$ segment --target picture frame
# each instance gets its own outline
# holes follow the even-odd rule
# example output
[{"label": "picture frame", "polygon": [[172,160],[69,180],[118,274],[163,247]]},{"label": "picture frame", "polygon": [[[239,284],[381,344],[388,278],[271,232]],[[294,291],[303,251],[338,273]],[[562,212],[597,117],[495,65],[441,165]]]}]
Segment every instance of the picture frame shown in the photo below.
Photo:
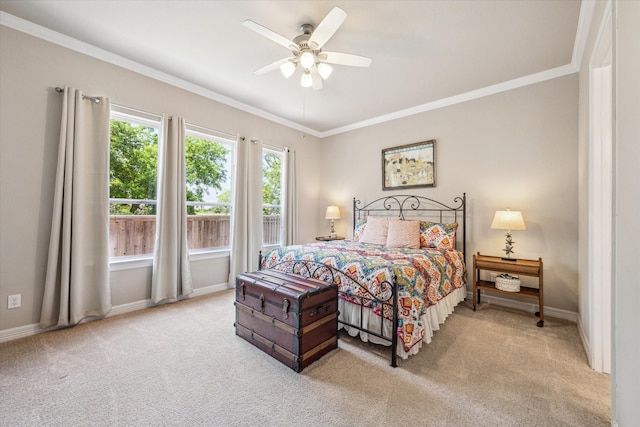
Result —
[{"label": "picture frame", "polygon": [[382,150],[382,184],[383,190],[391,190],[409,188],[435,187],[436,183],[436,140],[430,140],[411,144],[388,148]]}]

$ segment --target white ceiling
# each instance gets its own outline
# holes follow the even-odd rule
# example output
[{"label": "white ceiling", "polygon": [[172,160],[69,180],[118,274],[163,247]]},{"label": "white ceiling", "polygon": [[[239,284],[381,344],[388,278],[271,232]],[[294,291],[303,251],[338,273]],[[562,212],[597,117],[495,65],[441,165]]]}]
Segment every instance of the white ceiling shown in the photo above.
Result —
[{"label": "white ceiling", "polygon": [[[221,101],[321,137],[368,124],[450,103],[456,99],[575,72],[574,46],[580,33],[578,26],[581,4],[580,0],[358,1],[113,1],[0,0],[1,11],[131,60],[122,62],[130,65],[134,62],[161,72],[156,74]],[[307,23],[318,24],[335,5],[348,14],[344,24],[322,49],[366,56],[374,60],[369,68],[334,66],[334,72],[319,91],[300,87],[300,70],[287,81],[278,70],[260,76],[254,75],[252,71],[290,55],[288,50],[244,27],[242,21],[250,19],[290,39],[298,35],[300,24]]]}]

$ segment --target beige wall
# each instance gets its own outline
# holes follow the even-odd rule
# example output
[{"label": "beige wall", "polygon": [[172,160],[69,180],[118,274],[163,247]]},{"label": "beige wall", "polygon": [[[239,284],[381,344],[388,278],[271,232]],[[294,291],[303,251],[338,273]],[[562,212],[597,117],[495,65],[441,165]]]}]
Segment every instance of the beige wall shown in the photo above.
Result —
[{"label": "beige wall", "polygon": [[[158,81],[7,28],[0,26],[0,245],[0,330],[35,324],[39,321],[50,229],[53,185],[56,165],[61,97],[53,90],[57,86],[71,85],[87,93],[109,97],[115,103],[158,114],[165,113],[184,116],[188,123],[261,140],[264,144],[293,147],[297,152],[299,172],[299,235],[301,240],[310,242],[317,233],[321,215],[318,203],[320,169],[314,160],[319,156],[317,138],[307,135],[303,138],[299,132]],[[150,294],[150,268],[114,271],[111,278],[114,306],[145,300]],[[194,262],[195,288],[224,284],[228,279],[228,257]],[[22,308],[6,310],[7,295],[22,293]]]},{"label": "beige wall", "polygon": [[[414,193],[444,201],[466,192],[468,199],[468,257],[477,252],[500,256],[504,247],[504,232],[489,228],[495,211],[509,207],[523,212],[528,231],[514,232],[516,257],[544,259],[545,306],[577,312],[578,211],[577,136],[578,79],[576,74],[549,81],[323,139],[320,143],[322,156],[322,204],[335,203],[350,217],[352,196],[356,196],[365,202],[393,193],[381,190],[381,149],[431,139],[436,139],[437,184],[435,188],[419,189]],[[338,233],[350,235],[350,219],[342,219],[336,225]]]}]

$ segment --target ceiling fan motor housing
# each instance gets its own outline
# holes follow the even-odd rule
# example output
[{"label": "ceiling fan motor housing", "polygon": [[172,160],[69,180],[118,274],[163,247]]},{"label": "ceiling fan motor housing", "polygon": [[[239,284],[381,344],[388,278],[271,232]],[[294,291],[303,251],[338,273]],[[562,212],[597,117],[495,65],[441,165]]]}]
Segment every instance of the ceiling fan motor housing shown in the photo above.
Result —
[{"label": "ceiling fan motor housing", "polygon": [[307,23],[300,25],[300,30],[303,34],[304,35],[310,35],[313,33],[314,27],[312,24]]}]

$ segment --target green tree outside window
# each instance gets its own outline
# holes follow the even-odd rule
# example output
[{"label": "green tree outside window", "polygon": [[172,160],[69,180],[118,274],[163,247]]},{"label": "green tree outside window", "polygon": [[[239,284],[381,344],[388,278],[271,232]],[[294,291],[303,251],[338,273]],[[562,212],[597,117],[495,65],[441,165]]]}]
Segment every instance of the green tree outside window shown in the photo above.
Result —
[{"label": "green tree outside window", "polygon": [[[158,145],[158,133],[156,129],[111,119],[110,170],[110,198],[156,200]],[[222,190],[222,184],[226,182],[228,173],[225,167],[229,151],[224,145],[210,140],[187,136],[185,140],[185,157],[187,192],[187,201],[202,202],[210,189]],[[129,205],[113,204],[110,209],[110,214],[141,215],[155,214],[156,204],[133,203]],[[188,214],[209,213],[196,211],[195,207],[188,206]]]}]

